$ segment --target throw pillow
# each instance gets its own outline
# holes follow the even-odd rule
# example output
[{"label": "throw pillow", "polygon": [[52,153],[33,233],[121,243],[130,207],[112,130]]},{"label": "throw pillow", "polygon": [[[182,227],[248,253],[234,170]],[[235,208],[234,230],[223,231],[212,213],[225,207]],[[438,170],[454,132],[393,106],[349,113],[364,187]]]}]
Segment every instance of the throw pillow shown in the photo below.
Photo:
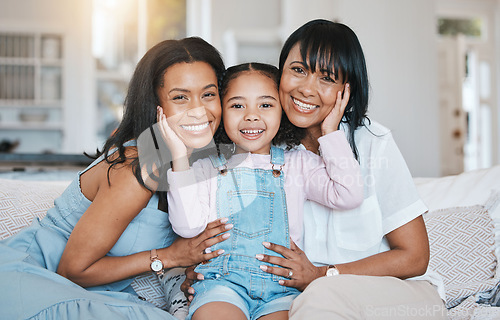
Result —
[{"label": "throw pillow", "polygon": [[477,205],[478,206],[449,208],[428,212],[424,217],[429,237],[431,254],[429,268],[437,272],[443,277],[446,293],[446,307],[451,308],[459,304],[468,297],[476,293],[493,289],[497,281],[495,275],[497,262],[494,250],[494,225],[486,207]]},{"label": "throw pillow", "polygon": [[141,297],[158,307],[162,309],[166,310],[167,306],[167,302],[165,298],[165,294],[157,276],[151,272],[147,272],[147,273],[137,276],[131,285],[135,292]]}]

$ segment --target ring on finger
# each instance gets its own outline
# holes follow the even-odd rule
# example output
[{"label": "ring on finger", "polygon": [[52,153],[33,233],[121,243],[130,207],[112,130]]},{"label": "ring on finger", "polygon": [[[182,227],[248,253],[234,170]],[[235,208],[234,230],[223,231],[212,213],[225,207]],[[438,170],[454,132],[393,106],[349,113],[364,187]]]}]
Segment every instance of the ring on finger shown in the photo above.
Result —
[{"label": "ring on finger", "polygon": [[288,278],[291,278],[293,276],[293,272],[294,271],[290,270],[289,269]]},{"label": "ring on finger", "polygon": [[206,254],[211,253],[212,252],[211,247],[209,247],[205,249],[204,252]]}]

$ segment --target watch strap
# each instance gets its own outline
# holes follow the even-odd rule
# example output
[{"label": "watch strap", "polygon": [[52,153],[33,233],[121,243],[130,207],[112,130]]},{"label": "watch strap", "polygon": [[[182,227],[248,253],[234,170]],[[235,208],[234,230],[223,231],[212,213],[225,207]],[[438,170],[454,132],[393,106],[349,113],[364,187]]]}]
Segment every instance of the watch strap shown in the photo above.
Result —
[{"label": "watch strap", "polygon": [[151,261],[153,261],[157,259],[158,259],[157,250],[158,249],[152,249],[150,252],[150,257]]}]

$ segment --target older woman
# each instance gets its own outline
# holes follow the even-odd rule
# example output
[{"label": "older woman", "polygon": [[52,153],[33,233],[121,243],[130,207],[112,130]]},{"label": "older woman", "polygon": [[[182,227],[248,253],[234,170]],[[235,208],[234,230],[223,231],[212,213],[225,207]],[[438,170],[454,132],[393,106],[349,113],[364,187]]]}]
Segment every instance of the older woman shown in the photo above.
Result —
[{"label": "older woman", "polygon": [[290,121],[296,126],[304,129],[302,146],[315,153],[320,153],[318,139],[323,134],[321,125],[338,99],[349,100],[340,127],[346,132],[353,152],[360,164],[363,176],[365,200],[359,208],[347,211],[332,210],[312,202],[306,203],[304,215],[305,231],[304,252],[295,246],[288,249],[274,244],[273,250],[282,254],[284,258],[269,256],[264,260],[279,265],[268,269],[273,274],[284,276],[293,271],[293,277],[282,284],[305,290],[295,301],[290,312],[290,319],[404,319],[408,318],[443,319],[447,317],[442,300],[444,295],[439,277],[427,269],[429,258],[429,244],[422,215],[427,209],[420,200],[406,164],[395,143],[389,130],[367,118],[369,84],[363,50],[354,32],[345,25],[324,20],[315,20],[307,23],[292,33],[285,43],[281,52],[279,66],[281,72],[280,93],[281,104]]}]

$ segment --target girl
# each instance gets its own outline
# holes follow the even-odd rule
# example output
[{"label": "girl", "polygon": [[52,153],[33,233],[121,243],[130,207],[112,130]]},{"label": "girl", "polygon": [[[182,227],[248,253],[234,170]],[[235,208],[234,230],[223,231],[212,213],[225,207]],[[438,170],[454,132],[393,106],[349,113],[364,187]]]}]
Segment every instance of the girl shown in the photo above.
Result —
[{"label": "girl", "polygon": [[[232,232],[223,234],[227,245],[216,245],[211,248],[220,256],[196,268],[204,275],[205,280],[194,285],[197,293],[191,305],[188,318],[199,319],[286,319],[291,302],[300,291],[280,285],[283,278],[275,277],[263,272],[269,266],[260,262],[264,254],[272,254],[261,245],[271,242],[290,247],[290,237],[296,244],[302,245],[302,205],[307,198],[333,208],[346,209],[358,206],[362,198],[362,187],[359,183],[359,168],[343,132],[337,130],[345,105],[336,104],[323,128],[325,136],[321,141],[323,158],[306,151],[285,152],[271,144],[284,142],[290,147],[294,145],[293,135],[285,130],[287,122],[283,121],[278,92],[278,70],[270,65],[251,63],[231,67],[227,71],[222,84],[223,114],[223,124],[222,135],[234,143],[234,154],[227,162],[223,155],[215,156],[195,162],[191,169],[185,158],[187,151],[167,123],[165,115],[161,117],[166,140],[174,155],[173,169],[167,173],[170,189],[168,194],[170,218],[174,231],[184,237],[197,236],[213,218],[222,218],[233,226]],[[293,279],[293,272],[289,271],[286,278]]]},{"label": "girl", "polygon": [[[220,120],[220,102],[218,92],[218,78],[224,71],[225,67],[219,54],[215,48],[200,38],[163,41],[149,50],[138,64],[130,83],[125,105],[125,114],[116,132],[109,138],[95,161],[81,172],[58,199],[42,220],[35,219],[32,224],[15,235],[0,242],[0,310],[4,319],[36,318],[45,319],[117,319],[174,319],[171,315],[139,299],[130,285],[136,276],[149,271],[161,272],[165,268],[191,265],[215,257],[216,253],[202,253],[205,248],[223,240],[215,235],[227,230],[222,222],[217,221],[207,225],[207,230],[194,239],[180,239],[173,233],[165,209],[159,203],[160,195],[147,189],[144,184],[138,160],[137,141],[140,135],[156,122],[156,106],[161,104],[167,114],[183,113],[183,105],[175,107],[167,101],[171,88],[188,91],[195,103],[184,104],[184,108],[205,106],[211,126],[216,129]],[[183,140],[188,146],[199,147],[212,139],[212,131],[203,131],[204,142],[188,136]],[[192,119],[198,119],[198,112]]]}]

